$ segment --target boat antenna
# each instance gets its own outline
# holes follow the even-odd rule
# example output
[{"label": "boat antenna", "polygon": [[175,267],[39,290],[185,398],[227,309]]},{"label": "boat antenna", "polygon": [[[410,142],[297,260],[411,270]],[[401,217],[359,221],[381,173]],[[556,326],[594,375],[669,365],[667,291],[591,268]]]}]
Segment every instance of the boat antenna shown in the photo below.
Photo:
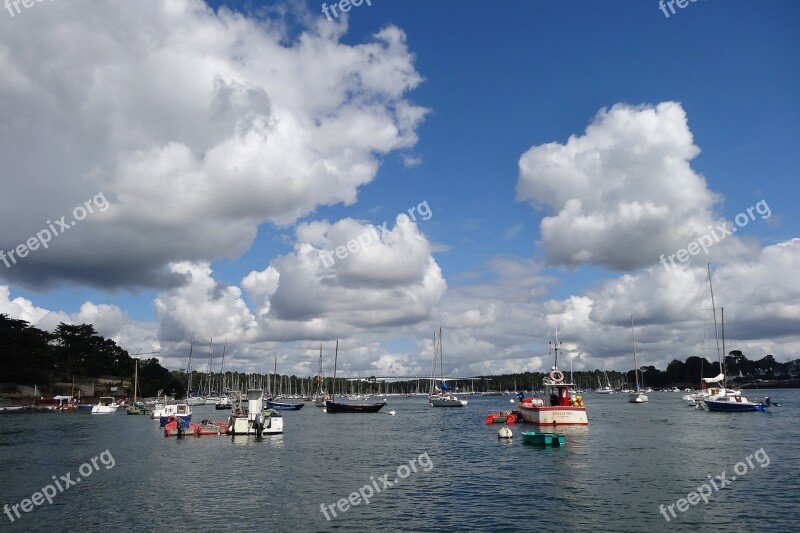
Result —
[{"label": "boat antenna", "polygon": [[559,342],[558,339],[558,326],[556,323],[556,338],[555,342],[551,341],[549,341],[549,345],[554,349],[555,356],[554,363],[554,369],[558,368],[557,364],[559,344],[563,344],[563,342]]}]

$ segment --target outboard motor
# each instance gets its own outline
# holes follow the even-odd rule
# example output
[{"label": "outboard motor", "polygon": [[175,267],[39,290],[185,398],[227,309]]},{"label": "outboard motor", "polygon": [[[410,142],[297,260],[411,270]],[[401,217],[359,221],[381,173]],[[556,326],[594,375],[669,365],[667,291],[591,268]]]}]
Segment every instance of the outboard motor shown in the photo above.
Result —
[{"label": "outboard motor", "polygon": [[764,403],[765,406],[770,406],[770,397],[766,397]]}]

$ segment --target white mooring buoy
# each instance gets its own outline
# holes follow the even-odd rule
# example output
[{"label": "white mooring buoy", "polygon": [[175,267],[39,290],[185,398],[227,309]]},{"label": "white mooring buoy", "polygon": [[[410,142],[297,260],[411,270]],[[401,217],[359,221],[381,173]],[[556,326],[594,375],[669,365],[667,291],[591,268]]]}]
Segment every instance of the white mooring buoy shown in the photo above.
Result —
[{"label": "white mooring buoy", "polygon": [[507,424],[504,424],[502,428],[498,431],[498,438],[501,439],[508,439],[513,438],[513,434],[510,428],[509,428]]}]

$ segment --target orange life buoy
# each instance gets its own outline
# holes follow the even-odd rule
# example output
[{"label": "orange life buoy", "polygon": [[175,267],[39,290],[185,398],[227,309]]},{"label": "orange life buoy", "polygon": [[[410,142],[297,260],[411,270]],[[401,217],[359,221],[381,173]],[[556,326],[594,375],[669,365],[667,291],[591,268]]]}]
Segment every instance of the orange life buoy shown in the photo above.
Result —
[{"label": "orange life buoy", "polygon": [[555,382],[559,382],[563,381],[564,377],[564,375],[561,371],[557,370],[552,370],[549,375],[551,379]]}]

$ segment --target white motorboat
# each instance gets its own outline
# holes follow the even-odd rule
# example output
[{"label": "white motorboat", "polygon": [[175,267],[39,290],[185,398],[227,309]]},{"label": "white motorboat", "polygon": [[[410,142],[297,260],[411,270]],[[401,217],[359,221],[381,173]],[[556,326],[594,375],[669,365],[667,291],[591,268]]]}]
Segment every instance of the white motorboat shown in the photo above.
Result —
[{"label": "white motorboat", "polygon": [[191,421],[192,413],[192,407],[187,403],[179,403],[177,404],[167,404],[161,411],[159,416],[160,424],[163,428],[169,421],[171,415],[182,419],[187,427]]},{"label": "white motorboat", "polygon": [[98,403],[92,407],[91,414],[107,414],[116,413],[118,409],[118,405],[113,397],[100,397]]},{"label": "white motorboat", "polygon": [[246,412],[242,411],[240,406],[237,410],[237,412],[229,417],[227,433],[231,435],[250,435],[263,436],[283,433],[283,418],[279,411],[271,409],[263,409],[264,400],[262,389],[248,389],[247,396],[248,403]]},{"label": "white motorboat", "polygon": [[232,403],[230,397],[226,396],[223,396],[216,402],[215,407],[216,410],[227,410],[232,408]]}]

